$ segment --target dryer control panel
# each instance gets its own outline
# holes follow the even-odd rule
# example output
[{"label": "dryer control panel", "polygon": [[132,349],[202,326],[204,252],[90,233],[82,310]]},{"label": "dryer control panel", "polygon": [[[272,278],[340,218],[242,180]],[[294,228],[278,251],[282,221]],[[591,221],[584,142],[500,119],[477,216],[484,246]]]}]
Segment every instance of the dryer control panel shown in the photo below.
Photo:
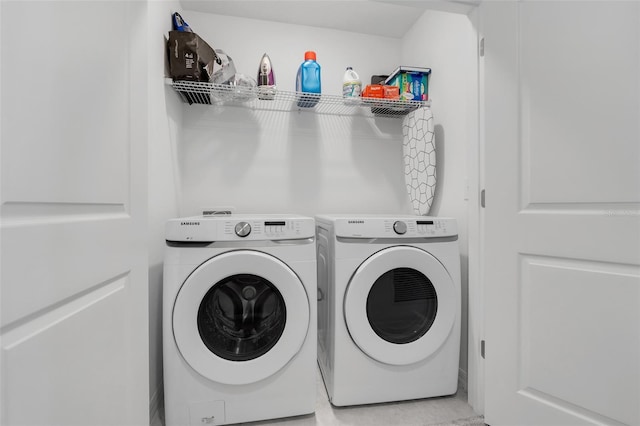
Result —
[{"label": "dryer control panel", "polygon": [[356,238],[436,238],[457,236],[457,224],[454,218],[418,216],[329,216],[316,216],[319,222],[326,222],[333,226],[337,237]]},{"label": "dryer control panel", "polygon": [[310,238],[315,235],[315,223],[313,218],[300,216],[268,215],[263,216],[251,215],[227,215],[225,216],[206,216],[172,219],[166,223],[165,235],[166,241],[179,242],[250,241],[284,240]]}]

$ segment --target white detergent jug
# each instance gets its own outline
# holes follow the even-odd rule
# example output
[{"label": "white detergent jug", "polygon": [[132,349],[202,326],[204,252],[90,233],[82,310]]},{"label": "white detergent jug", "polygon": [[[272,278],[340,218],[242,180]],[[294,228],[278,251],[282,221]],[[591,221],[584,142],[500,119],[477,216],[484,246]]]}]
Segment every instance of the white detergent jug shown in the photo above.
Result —
[{"label": "white detergent jug", "polygon": [[359,99],[361,95],[362,87],[362,83],[359,76],[351,67],[347,67],[343,79],[343,97],[348,99],[352,99],[354,98]]}]

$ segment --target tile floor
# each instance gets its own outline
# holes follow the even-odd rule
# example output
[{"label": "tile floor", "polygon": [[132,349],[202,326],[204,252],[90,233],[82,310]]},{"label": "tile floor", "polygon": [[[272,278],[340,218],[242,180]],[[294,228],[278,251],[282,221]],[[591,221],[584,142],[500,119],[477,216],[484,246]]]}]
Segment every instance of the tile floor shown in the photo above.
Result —
[{"label": "tile floor", "polygon": [[318,369],[317,380],[317,401],[315,414],[291,418],[247,423],[244,425],[251,426],[418,426],[456,424],[483,424],[481,423],[453,422],[456,420],[469,418],[478,416],[467,403],[467,394],[461,389],[453,396],[389,403],[350,407],[334,407],[329,403],[326,391]]}]

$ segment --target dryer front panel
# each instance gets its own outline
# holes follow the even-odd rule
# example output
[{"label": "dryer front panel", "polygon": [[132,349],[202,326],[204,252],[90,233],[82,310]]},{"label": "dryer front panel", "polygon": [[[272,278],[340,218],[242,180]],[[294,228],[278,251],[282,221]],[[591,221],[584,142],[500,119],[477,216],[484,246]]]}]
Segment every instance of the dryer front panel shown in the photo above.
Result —
[{"label": "dryer front panel", "polygon": [[244,384],[256,382],[270,376],[280,370],[298,353],[306,338],[310,320],[309,300],[302,282],[291,268],[275,257],[254,250],[237,250],[218,255],[199,266],[184,282],[175,301],[172,322],[175,341],[182,356],[193,369],[208,379],[225,384]]},{"label": "dryer front panel", "polygon": [[459,298],[452,279],[444,266],[428,252],[409,246],[394,246],[377,252],[360,265],[351,278],[345,293],[344,306],[344,315],[349,334],[358,347],[370,357],[380,362],[392,365],[407,365],[426,359],[435,352],[445,343],[455,322]]}]

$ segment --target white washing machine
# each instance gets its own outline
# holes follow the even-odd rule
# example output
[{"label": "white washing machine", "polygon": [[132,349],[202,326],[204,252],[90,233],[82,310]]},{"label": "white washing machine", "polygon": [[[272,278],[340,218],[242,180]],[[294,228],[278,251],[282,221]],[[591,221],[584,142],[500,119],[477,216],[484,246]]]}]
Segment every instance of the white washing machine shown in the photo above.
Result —
[{"label": "white washing machine", "polygon": [[316,355],[317,341],[315,228],[313,218],[288,215],[230,215],[172,219],[165,224],[167,245],[164,266],[163,311],[163,334],[165,415],[166,425],[220,425],[314,413],[316,400]]},{"label": "white washing machine", "polygon": [[318,362],[330,400],[335,406],[343,406],[425,398],[453,394],[457,391],[460,338],[461,298],[460,293],[460,260],[455,219],[418,216],[374,216],[316,215],[316,228],[318,267]]}]

